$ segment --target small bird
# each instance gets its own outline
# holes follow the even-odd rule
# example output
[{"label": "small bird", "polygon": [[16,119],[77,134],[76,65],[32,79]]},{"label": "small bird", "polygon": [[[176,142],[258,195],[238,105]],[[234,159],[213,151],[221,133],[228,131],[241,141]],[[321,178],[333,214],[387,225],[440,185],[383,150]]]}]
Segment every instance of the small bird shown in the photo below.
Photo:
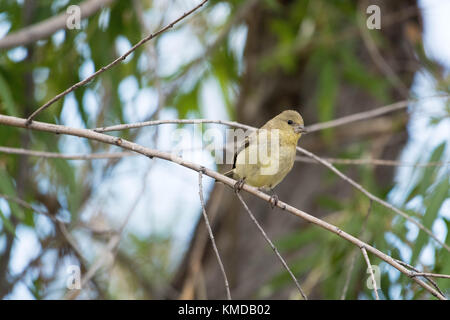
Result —
[{"label": "small bird", "polygon": [[272,193],[271,202],[272,208],[276,206],[278,198],[273,192],[273,188],[282,181],[292,168],[295,160],[296,148],[298,141],[302,134],[306,132],[304,125],[303,119],[297,111],[291,110],[286,110],[267,122],[265,125],[248,136],[234,154],[233,169],[224,174],[239,181],[234,185],[237,192],[241,189],[244,183]]}]

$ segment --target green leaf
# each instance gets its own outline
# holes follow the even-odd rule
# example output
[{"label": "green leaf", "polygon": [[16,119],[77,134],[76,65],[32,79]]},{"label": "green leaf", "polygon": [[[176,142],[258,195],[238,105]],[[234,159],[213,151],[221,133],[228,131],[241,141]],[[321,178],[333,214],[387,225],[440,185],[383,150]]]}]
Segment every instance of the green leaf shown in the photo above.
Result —
[{"label": "green leaf", "polygon": [[15,228],[11,221],[5,216],[1,209],[0,210],[0,219],[2,220],[4,228],[9,232],[14,235],[15,235]]},{"label": "green leaf", "polygon": [[178,111],[178,117],[182,119],[187,117],[188,113],[193,111],[198,113],[199,107],[200,89],[201,81],[199,81],[194,85],[193,89],[186,93],[181,93],[175,98],[174,103]]},{"label": "green leaf", "polygon": [[6,114],[13,115],[18,115],[17,109],[9,86],[7,82],[4,78],[0,72],[0,110],[4,109]]},{"label": "green leaf", "polygon": [[[428,228],[431,228],[434,222],[437,218],[439,211],[443,203],[449,196],[449,188],[450,186],[449,179],[443,179],[434,189],[429,198],[426,199],[427,208],[422,220],[423,225]],[[420,230],[419,234],[415,242],[415,243],[411,260],[414,263],[419,256],[421,251],[428,241],[429,237],[424,231]]]},{"label": "green leaf", "polygon": [[[419,194],[424,194],[428,188],[432,185],[433,181],[435,181],[437,172],[440,168],[441,167],[433,166],[429,166],[431,167],[426,167],[424,171],[423,170],[423,174],[419,180],[421,181],[420,183]],[[444,141],[434,149],[432,154],[429,160],[429,162],[438,162],[441,158],[445,149],[446,142]]]}]

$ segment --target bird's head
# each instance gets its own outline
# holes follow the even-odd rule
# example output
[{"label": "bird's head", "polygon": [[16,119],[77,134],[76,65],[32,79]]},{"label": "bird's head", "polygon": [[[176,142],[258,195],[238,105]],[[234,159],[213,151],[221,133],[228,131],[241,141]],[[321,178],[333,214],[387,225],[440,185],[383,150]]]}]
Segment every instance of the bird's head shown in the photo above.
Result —
[{"label": "bird's head", "polygon": [[302,116],[296,111],[292,110],[286,110],[279,114],[279,115],[272,119],[274,126],[280,129],[287,130],[291,130],[300,137],[302,133],[306,133]]}]

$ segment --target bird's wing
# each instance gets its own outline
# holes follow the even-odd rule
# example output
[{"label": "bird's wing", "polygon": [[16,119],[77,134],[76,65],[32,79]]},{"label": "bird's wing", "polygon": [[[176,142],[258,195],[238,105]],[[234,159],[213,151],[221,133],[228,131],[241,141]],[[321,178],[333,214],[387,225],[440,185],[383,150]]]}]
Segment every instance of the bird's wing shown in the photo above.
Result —
[{"label": "bird's wing", "polygon": [[233,161],[233,169],[236,168],[236,163],[237,157],[240,152],[244,150],[248,147],[250,142],[249,137],[248,135],[243,141],[240,146],[239,146],[234,154]]},{"label": "bird's wing", "polygon": [[[237,157],[240,152],[244,150],[249,146],[250,142],[250,136],[246,136],[245,138],[240,145],[239,145],[234,154],[233,161],[233,169],[236,168],[236,163]],[[250,135],[256,134],[256,132],[255,132]]]}]

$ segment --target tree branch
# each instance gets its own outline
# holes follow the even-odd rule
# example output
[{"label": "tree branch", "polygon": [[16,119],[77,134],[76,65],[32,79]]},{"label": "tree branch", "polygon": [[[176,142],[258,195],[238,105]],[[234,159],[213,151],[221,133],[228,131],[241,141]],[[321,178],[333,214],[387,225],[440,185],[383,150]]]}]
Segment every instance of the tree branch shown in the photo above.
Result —
[{"label": "tree branch", "polygon": [[405,212],[397,208],[389,203],[374,195],[367,190],[349,177],[344,174],[336,168],[330,163],[324,160],[312,153],[298,146],[297,145],[297,150],[309,157],[314,159],[331,170],[341,178],[346,181],[369,198],[370,199],[393,211],[415,225],[421,230],[428,234],[432,238],[449,252],[450,252],[450,246],[440,240],[433,234],[431,230],[427,228],[422,224],[418,221],[410,216]]},{"label": "tree branch", "polygon": [[[334,164],[347,165],[362,165],[385,166],[395,166],[395,167],[399,166],[422,167],[427,167],[450,166],[450,162],[426,162],[420,163],[396,161],[397,160],[375,159],[352,159],[334,158],[320,157],[329,162]],[[307,157],[298,156],[295,161],[310,163],[317,163],[316,161]]]},{"label": "tree branch", "polygon": [[[356,259],[357,251],[353,251],[352,254],[351,259],[350,266],[347,273],[345,282],[343,290],[341,297],[341,300],[345,300],[346,295],[348,290],[348,287],[350,283],[352,273],[355,265]],[[369,216],[371,212],[373,202],[374,201],[370,200],[368,208],[363,224],[359,233],[359,238],[361,238],[364,240],[363,236],[366,228]]]},{"label": "tree branch", "polygon": [[199,173],[199,193],[200,201],[202,209],[202,212],[212,245],[220,267],[222,274],[224,278],[225,286],[227,294],[227,299],[231,301],[231,295],[229,287],[229,284],[225,270],[217,248],[212,230],[209,222],[208,215],[207,217],[205,206],[203,194],[202,177],[202,170],[200,170]]},{"label": "tree branch", "polygon": [[373,288],[375,294],[376,300],[379,300],[378,290],[377,287],[373,269],[370,261],[366,250],[365,247],[361,247],[361,250],[367,265],[369,270],[372,282]]},{"label": "tree branch", "polygon": [[92,81],[95,77],[114,66],[125,59],[140,46],[170,29],[176,24],[185,18],[204,5],[208,0],[203,0],[201,3],[172,22],[163,28],[158,31],[154,33],[149,35],[141,40],[137,43],[130,49],[121,56],[117,58],[109,64],[101,68],[94,73],[90,76],[79,82],[75,84],[61,93],[57,95],[50,100],[39,108],[28,117],[27,122],[27,126],[31,123],[38,114],[63,97],[73,91],[79,87],[84,85]]},{"label": "tree branch", "polygon": [[[423,275],[423,277],[433,285],[439,293],[440,292],[444,297],[445,295],[434,280],[426,275]],[[420,271],[414,267],[407,263],[400,260],[396,260],[397,262],[406,267],[416,272],[416,273],[420,273]],[[410,277],[412,277],[414,273],[412,273],[411,272]]]},{"label": "tree branch", "polygon": [[[206,175],[219,181],[230,187],[234,187],[236,180],[232,179],[217,172],[203,167],[197,164],[175,156],[169,153],[148,148],[121,138],[111,136],[86,129],[74,128],[58,125],[39,122],[33,122],[27,125],[27,120],[15,117],[0,115],[0,124],[16,127],[27,128],[39,131],[82,137],[113,145],[142,154],[152,159],[155,157],[172,162],[198,172],[201,171]],[[368,252],[370,252],[409,277],[411,272],[388,255],[340,229],[335,226],[279,200],[276,204],[279,208],[333,233],[359,247],[364,246]],[[416,277],[412,277],[413,280],[426,290],[439,299],[445,300],[446,298],[434,288]],[[242,189],[252,194],[269,203],[272,197],[244,183]]]},{"label": "tree branch", "polygon": [[83,154],[64,154],[53,152],[38,151],[19,148],[4,147],[0,146],[0,152],[11,154],[20,154],[45,158],[54,158],[70,160],[85,160],[108,159],[113,159],[120,158],[128,156],[134,156],[137,154],[130,152],[123,152],[105,153]]},{"label": "tree branch", "polygon": [[350,123],[358,121],[367,120],[384,114],[393,112],[399,110],[406,109],[409,104],[416,102],[415,100],[404,100],[398,102],[377,108],[353,114],[332,120],[311,125],[306,127],[307,133],[311,133],[317,131],[331,128],[349,124]]},{"label": "tree branch", "polygon": [[304,300],[308,300],[299,283],[292,271],[290,269],[286,262],[282,257],[278,250],[270,239],[267,235],[264,230],[258,222],[243,199],[239,192],[236,192],[236,194],[239,199],[252,220],[258,228],[261,233],[272,249],[275,253],[278,258],[293,280],[296,286]]}]

